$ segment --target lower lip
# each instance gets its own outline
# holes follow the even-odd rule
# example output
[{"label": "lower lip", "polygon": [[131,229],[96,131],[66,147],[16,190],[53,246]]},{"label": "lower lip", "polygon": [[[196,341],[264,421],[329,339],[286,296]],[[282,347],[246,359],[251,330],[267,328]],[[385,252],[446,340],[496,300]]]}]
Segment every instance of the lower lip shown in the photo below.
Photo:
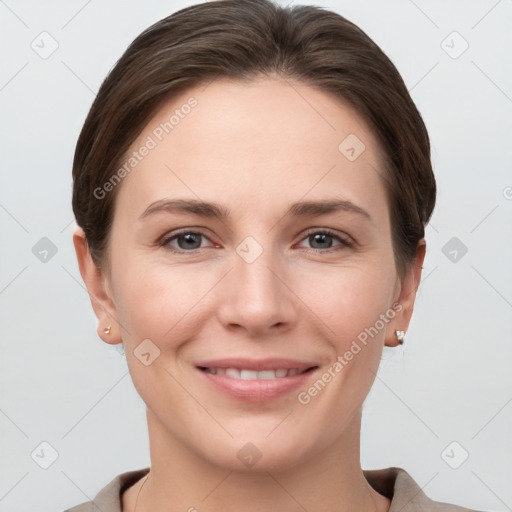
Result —
[{"label": "lower lip", "polygon": [[199,373],[203,375],[212,386],[218,390],[234,398],[249,402],[263,402],[273,400],[285,395],[304,385],[307,380],[316,372],[317,368],[296,375],[272,379],[260,379],[248,380],[238,379],[210,373],[196,368]]}]

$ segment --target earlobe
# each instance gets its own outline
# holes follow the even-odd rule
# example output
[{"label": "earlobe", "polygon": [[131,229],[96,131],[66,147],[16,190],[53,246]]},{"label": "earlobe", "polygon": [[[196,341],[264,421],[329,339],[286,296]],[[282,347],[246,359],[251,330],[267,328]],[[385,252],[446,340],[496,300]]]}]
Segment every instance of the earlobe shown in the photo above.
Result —
[{"label": "earlobe", "polygon": [[399,294],[395,301],[401,305],[401,310],[389,324],[386,333],[385,345],[395,347],[404,342],[404,338],[408,328],[414,307],[416,295],[421,279],[422,267],[426,250],[426,243],[423,237],[418,243],[416,253],[408,268],[404,277],[400,282],[399,290]]},{"label": "earlobe", "polygon": [[93,309],[98,319],[97,334],[105,342],[111,344],[116,344],[122,342],[122,340],[114,303],[111,297],[106,293],[108,276],[96,265],[90,253],[84,231],[81,227],[77,227],[73,234],[73,242],[77,258],[80,273],[87,289]]}]

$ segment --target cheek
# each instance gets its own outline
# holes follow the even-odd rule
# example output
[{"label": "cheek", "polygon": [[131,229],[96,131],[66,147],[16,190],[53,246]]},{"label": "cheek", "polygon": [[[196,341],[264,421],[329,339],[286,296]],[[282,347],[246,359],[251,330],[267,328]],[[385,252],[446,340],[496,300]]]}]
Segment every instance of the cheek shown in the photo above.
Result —
[{"label": "cheek", "polygon": [[120,321],[126,329],[122,339],[133,347],[148,337],[163,349],[164,340],[167,347],[173,340],[191,337],[198,325],[197,318],[201,310],[200,300],[213,285],[213,275],[209,280],[207,274],[203,280],[200,273],[190,267],[186,269],[159,264],[147,264],[136,258],[130,263],[126,262],[117,267],[116,284],[116,309]]},{"label": "cheek", "polygon": [[[367,328],[372,327],[389,308],[393,289],[393,277],[392,268],[388,265],[385,270],[376,261],[375,265],[356,266],[326,269],[319,275],[312,275],[303,283],[302,294],[308,297],[306,303],[323,323],[330,337],[341,350]],[[378,322],[379,331],[386,332]]]},{"label": "cheek", "polygon": [[181,395],[180,387],[171,376],[169,372],[175,365],[181,347],[186,345],[188,341],[198,336],[201,324],[198,318],[200,308],[194,306],[209,288],[191,286],[186,274],[176,268],[154,268],[146,267],[136,272],[136,265],[132,265],[125,274],[118,273],[118,300],[116,304],[119,320],[124,327],[123,340],[128,365],[134,385],[144,402],[155,411],[161,406],[162,397],[173,397],[174,408],[177,412],[182,401],[186,403],[186,397]]}]

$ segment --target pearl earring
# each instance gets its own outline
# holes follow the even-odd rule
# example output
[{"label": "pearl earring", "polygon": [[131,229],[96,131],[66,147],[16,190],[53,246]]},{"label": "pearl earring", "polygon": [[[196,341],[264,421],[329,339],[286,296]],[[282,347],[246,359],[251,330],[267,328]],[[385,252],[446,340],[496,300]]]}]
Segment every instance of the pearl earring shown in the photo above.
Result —
[{"label": "pearl earring", "polygon": [[404,343],[405,331],[397,330],[396,329],[395,333],[399,344],[401,345]]}]

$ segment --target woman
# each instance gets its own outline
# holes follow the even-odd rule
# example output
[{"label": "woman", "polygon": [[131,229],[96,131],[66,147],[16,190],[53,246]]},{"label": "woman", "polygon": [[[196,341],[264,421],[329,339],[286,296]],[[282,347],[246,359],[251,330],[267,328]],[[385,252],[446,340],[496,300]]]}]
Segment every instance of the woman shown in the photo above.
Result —
[{"label": "woman", "polygon": [[[98,319],[98,334],[107,344],[123,343],[133,383],[147,407],[151,467],[118,475],[93,501],[102,512],[273,510],[352,511],[469,510],[430,500],[404,469],[361,470],[359,449],[362,405],[372,386],[384,346],[402,344],[412,313],[426,248],[424,230],[434,208],[436,189],[427,130],[398,72],[381,50],[356,26],[335,13],[313,7],[282,8],[266,0],[220,0],[188,7],[151,26],[132,43],[100,88],[78,140],[73,169],[73,206],[78,226],[73,238],[80,269]],[[74,512],[91,510],[91,501],[69,509]]]}]

